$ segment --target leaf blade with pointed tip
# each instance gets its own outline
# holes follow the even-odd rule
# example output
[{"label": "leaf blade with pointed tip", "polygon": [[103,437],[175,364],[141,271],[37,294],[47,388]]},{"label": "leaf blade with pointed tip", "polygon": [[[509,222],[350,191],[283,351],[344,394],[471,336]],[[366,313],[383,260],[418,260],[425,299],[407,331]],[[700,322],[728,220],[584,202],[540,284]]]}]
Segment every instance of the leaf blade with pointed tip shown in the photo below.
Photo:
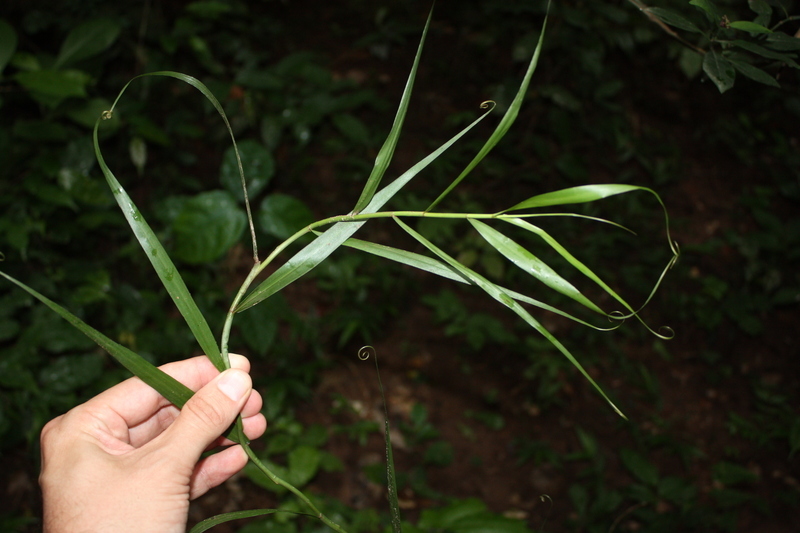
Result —
[{"label": "leaf blade with pointed tip", "polygon": [[[457,271],[441,261],[412,252],[387,246],[351,238],[346,241],[343,245],[425,271],[456,282],[473,285],[471,280],[463,276]],[[603,328],[584,321],[549,305],[507,288],[499,287],[514,299],[554,313],[598,331],[611,331],[620,326],[621,322],[611,328]]]},{"label": "leaf blade with pointed tip", "polygon": [[154,268],[162,283],[191,330],[202,350],[220,371],[228,367],[222,356],[207,322],[194,301],[177,269],[159,240],[139,211],[137,207],[106,164],[99,147],[98,132],[100,119],[94,127],[93,139],[96,158],[116,201],[123,213],[137,240]]},{"label": "leaf blade with pointed tip", "polygon": [[268,515],[280,512],[284,512],[297,515],[302,515],[311,516],[316,518],[316,516],[306,513],[302,513],[278,509],[259,509],[255,510],[248,510],[225,513],[206,519],[196,524],[188,533],[202,533],[216,526],[229,521]]},{"label": "leaf blade with pointed tip", "polygon": [[[235,309],[237,313],[255,305],[292,283],[313,269],[339,247],[363,225],[366,221],[356,221],[352,222],[339,222],[303,248],[246,296]],[[434,151],[416,164],[376,194],[368,206],[364,208],[363,213],[375,213],[412,179],[471,129],[487,116],[488,110]]]},{"label": "leaf blade with pointed tip", "polygon": [[503,213],[532,208],[583,203],[586,203],[637,190],[644,190],[655,194],[652,190],[644,187],[621,184],[597,184],[573,187],[536,195],[501,212]]},{"label": "leaf blade with pointed tip", "polygon": [[84,322],[64,308],[28,286],[12,277],[0,271],[0,275],[24,290],[43,303],[76,328],[85,334],[106,351],[124,367],[156,390],[172,403],[181,408],[194,393],[187,387],[162,371],[134,352],[110,339]]},{"label": "leaf blade with pointed tip", "polygon": [[[537,66],[543,45],[547,19],[547,15],[545,17],[538,42],[519,88],[515,96],[495,130],[473,159],[461,173],[431,204],[425,211],[431,211],[477,166],[505,135],[516,120],[533,74]],[[548,2],[547,11],[549,13],[550,2]]]},{"label": "leaf blade with pointed tip", "polygon": [[370,203],[392,159],[400,134],[401,129],[406,115],[424,44],[430,24],[433,12],[432,8],[423,31],[414,61],[392,126],[389,133],[376,158],[373,168],[362,192],[352,212],[359,213]]},{"label": "leaf blade with pointed tip", "polygon": [[545,263],[523,247],[505,235],[486,224],[477,220],[471,219],[469,221],[485,240],[510,261],[524,271],[530,274],[552,289],[572,299],[597,313],[602,314],[607,314],[580,292],[577,288],[562,277]]},{"label": "leaf blade with pointed tip", "polygon": [[518,303],[512,299],[508,293],[479,274],[466,267],[434,245],[400,219],[395,217],[395,221],[410,235],[452,267],[468,278],[488,294],[513,311],[557,348],[569,361],[590,383],[619,415],[627,419],[599,386],[563,344]]}]

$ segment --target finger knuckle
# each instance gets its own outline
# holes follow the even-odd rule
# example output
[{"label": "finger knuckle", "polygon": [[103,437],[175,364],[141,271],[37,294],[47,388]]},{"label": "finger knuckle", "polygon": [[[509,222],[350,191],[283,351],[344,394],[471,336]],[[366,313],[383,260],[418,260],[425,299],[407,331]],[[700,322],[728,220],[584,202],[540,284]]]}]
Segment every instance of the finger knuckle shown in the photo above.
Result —
[{"label": "finger knuckle", "polygon": [[196,396],[186,404],[185,409],[188,409],[201,424],[211,427],[216,427],[227,426],[228,422],[228,418],[226,413],[221,407],[216,405],[207,398],[203,396]]}]

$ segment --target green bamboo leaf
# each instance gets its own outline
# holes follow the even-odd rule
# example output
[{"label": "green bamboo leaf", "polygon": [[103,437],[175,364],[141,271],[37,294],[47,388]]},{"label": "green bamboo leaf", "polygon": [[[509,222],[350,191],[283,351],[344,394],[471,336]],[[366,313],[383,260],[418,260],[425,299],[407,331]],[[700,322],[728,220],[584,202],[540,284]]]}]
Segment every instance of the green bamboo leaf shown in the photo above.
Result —
[{"label": "green bamboo leaf", "polygon": [[181,408],[194,393],[190,389],[156,367],[134,352],[110,339],[84,322],[64,308],[28,286],[1,271],[0,275],[32,295],[51,309],[76,328],[86,335],[107,352],[124,367],[156,390],[173,404]]},{"label": "green bamboo leaf", "polygon": [[576,258],[550,235],[544,230],[526,221],[516,218],[503,220],[533,233],[539,236],[558,253],[574,267],[584,275],[595,283],[630,311],[633,312],[631,306],[603,281],[589,268],[586,265]]},{"label": "green bamboo leaf", "polygon": [[[262,301],[309,272],[338,248],[363,225],[366,221],[356,221],[352,222],[340,222],[336,224],[298,252],[239,303],[234,312],[240,312]],[[487,116],[487,111],[437,149],[416,164],[375,195],[372,200],[362,212],[363,214],[375,213],[412,179],[477,124]]]},{"label": "green bamboo leaf", "polygon": [[[139,211],[103,160],[98,141],[98,131],[100,119],[94,127],[94,146],[97,159],[109,185],[129,224],[168,292],[192,331],[202,349],[218,369],[222,370],[228,367],[227,354],[221,354],[208,325],[195,303],[173,263],[152,230],[142,217]],[[146,76],[157,76],[174,78],[190,85],[199,91],[215,108],[223,120],[232,140],[242,183],[248,219],[252,238],[254,257],[257,258],[257,245],[241,161],[230,124],[220,103],[203,83],[193,77],[173,71],[158,71],[137,76],[128,82],[119,93],[109,110],[103,113],[103,118],[110,118],[121,97],[133,81]]]},{"label": "green bamboo leaf", "polygon": [[[457,178],[436,199],[425,211],[431,211],[475,168],[505,135],[516,119],[526,94],[533,74],[537,66],[544,39],[547,21],[547,16],[545,16],[538,42],[521,84],[512,102],[493,133],[470,163],[465,168]],[[547,11],[549,13],[550,4],[548,0]],[[489,104],[485,101],[482,106]]]},{"label": "green bamboo leaf", "polygon": [[209,326],[193,299],[178,271],[157,237],[140,213],[138,209],[106,164],[99,147],[98,132],[99,119],[94,128],[93,139],[96,158],[110,188],[134,234],[154,268],[162,283],[191,330],[203,351],[220,371],[230,366],[223,358]]},{"label": "green bamboo leaf", "polygon": [[759,24],[753,22],[745,21],[734,21],[729,23],[729,27],[736,29],[752,33],[763,34],[773,33],[771,30]]},{"label": "green bamboo leaf", "polygon": [[499,252],[522,270],[529,273],[547,286],[585,306],[595,312],[602,314],[607,314],[579,291],[579,290],[546,264],[523,247],[497,230],[486,224],[477,220],[472,219],[468,220],[484,238],[490,244]]},{"label": "green bamboo leaf", "polygon": [[220,524],[230,521],[267,515],[281,512],[299,515],[311,516],[317,518],[315,515],[278,509],[260,509],[256,510],[249,510],[224,513],[204,520],[195,525],[188,533],[202,533]]},{"label": "green bamboo leaf", "polygon": [[398,218],[394,220],[410,235],[436,255],[496,300],[513,311],[557,348],[590,383],[619,415],[627,419],[623,413],[614,404],[563,344],[557,339],[523,307],[511,297],[508,293],[479,274],[466,267],[434,245]]},{"label": "green bamboo leaf", "polygon": [[[668,339],[672,337],[672,331],[665,327],[667,334],[661,334],[650,328],[638,314],[649,302],[656,292],[667,271],[676,263],[680,253],[674,243],[670,239],[670,244],[673,255],[642,306],[638,310],[634,310],[630,305],[590,269],[576,258],[546,232],[540,228],[520,219],[512,218],[503,220],[538,235],[573,266],[603,289],[628,310],[629,314],[611,314],[611,318],[623,320],[634,316],[652,333],[661,339]],[[669,229],[667,231],[669,239]]]},{"label": "green bamboo leaf", "polygon": [[105,50],[114,43],[119,35],[121,28],[119,24],[111,19],[97,18],[81,24],[70,31],[62,45],[58,56],[54,64],[54,68],[58,69],[64,66],[98,54]]},{"label": "green bamboo leaf", "polygon": [[[472,285],[472,281],[465,277],[445,263],[423,255],[387,246],[351,238],[346,241],[343,245],[403,264],[461,283]],[[601,328],[577,318],[554,307],[507,288],[500,288],[514,299],[554,313],[591,328],[600,331],[611,331],[621,326],[622,322],[608,328]]]},{"label": "green bamboo leaf", "polygon": [[432,16],[433,10],[431,9],[423,31],[415,58],[392,126],[389,133],[376,158],[373,168],[365,186],[352,212],[359,213],[370,203],[390,163],[399,138],[402,127],[407,111],[424,44]]},{"label": "green bamboo leaf", "polygon": [[[117,343],[84,322],[64,308],[16,279],[0,271],[0,275],[12,282],[39,300],[88,337],[108,353],[120,364],[180,409],[193,396],[194,392],[183,384],[153,365],[148,361],[129,349]],[[241,419],[237,419],[236,425],[224,436],[234,442],[247,443],[246,439],[241,428]]]},{"label": "green bamboo leaf", "polygon": [[388,246],[352,238],[344,242],[344,245],[380,257],[422,270],[460,283],[471,284],[469,280],[461,275],[456,271],[440,261],[434,259],[427,256]]},{"label": "green bamboo leaf", "polygon": [[503,213],[539,207],[545,207],[571,204],[586,203],[629,192],[639,190],[647,191],[656,194],[655,192],[650,189],[644,187],[621,184],[594,184],[574,187],[537,195],[515,205],[501,212]]}]

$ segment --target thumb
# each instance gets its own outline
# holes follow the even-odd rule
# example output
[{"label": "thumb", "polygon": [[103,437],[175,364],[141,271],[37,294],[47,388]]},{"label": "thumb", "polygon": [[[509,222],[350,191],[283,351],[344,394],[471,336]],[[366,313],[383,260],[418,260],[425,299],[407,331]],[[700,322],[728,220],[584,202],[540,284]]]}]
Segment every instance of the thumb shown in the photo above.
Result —
[{"label": "thumb", "polygon": [[189,458],[195,463],[206,448],[228,429],[242,409],[252,390],[252,382],[248,373],[238,369],[228,369],[195,393],[189,401],[185,404],[176,420],[165,433],[169,433],[167,440],[178,445],[184,457]]}]

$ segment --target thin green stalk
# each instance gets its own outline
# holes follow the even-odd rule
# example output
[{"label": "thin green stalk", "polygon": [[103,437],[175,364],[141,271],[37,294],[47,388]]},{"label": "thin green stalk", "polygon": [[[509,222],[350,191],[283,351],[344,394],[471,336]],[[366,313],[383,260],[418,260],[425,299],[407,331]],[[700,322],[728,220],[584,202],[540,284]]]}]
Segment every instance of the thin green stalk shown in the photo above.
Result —
[{"label": "thin green stalk", "polygon": [[276,475],[268,468],[263,464],[253,450],[247,444],[243,444],[242,446],[250,459],[268,478],[278,485],[283,487],[290,491],[313,510],[315,517],[334,530],[340,533],[347,533],[343,528],[322,513],[311,501],[307,496],[298,489],[289,483],[285,481]]},{"label": "thin green stalk", "polygon": [[[236,428],[239,434],[239,441],[251,461],[271,480],[278,485],[283,487],[290,491],[312,509],[315,517],[336,531],[343,533],[348,533],[321,512],[310,500],[305,494],[291,484],[276,475],[265,465],[261,461],[249,445],[249,442],[244,433],[240,416],[236,423]],[[226,368],[230,368],[228,352],[228,343],[235,309],[243,297],[252,282],[263,268],[264,263],[268,264],[279,252],[304,233],[300,232],[280,245],[264,262],[256,262],[234,297],[226,317],[221,337],[220,349]]]}]

